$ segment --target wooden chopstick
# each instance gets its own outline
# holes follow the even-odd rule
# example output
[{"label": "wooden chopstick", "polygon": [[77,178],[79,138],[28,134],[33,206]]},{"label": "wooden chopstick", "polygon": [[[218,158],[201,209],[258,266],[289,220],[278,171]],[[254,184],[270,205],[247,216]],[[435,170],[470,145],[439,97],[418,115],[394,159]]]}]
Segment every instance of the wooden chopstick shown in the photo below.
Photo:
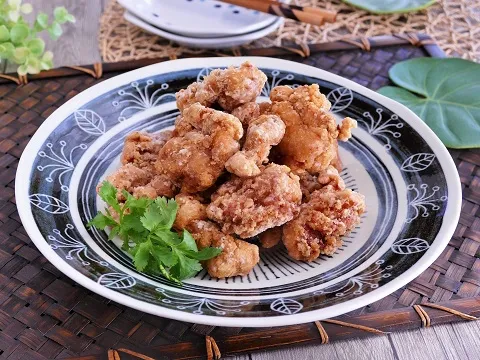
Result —
[{"label": "wooden chopstick", "polygon": [[301,22],[317,25],[321,25],[327,22],[335,22],[336,18],[336,13],[334,12],[313,7],[304,7],[296,5],[290,5],[271,0],[220,0],[224,2],[267,13],[274,15],[291,19]]}]

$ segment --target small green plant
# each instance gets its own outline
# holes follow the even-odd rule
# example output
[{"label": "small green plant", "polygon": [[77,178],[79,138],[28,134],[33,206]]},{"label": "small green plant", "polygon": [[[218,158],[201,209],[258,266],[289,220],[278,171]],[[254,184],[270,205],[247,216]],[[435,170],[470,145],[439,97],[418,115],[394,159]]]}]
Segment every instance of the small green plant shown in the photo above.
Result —
[{"label": "small green plant", "polygon": [[55,8],[53,14],[54,18],[50,23],[48,14],[39,12],[33,25],[27,22],[22,15],[30,14],[33,10],[32,5],[27,3],[22,4],[22,0],[0,0],[0,61],[10,61],[19,65],[17,71],[19,75],[36,74],[43,70],[47,70],[53,68],[53,53],[50,51],[45,51],[45,42],[37,36],[40,32],[47,31],[53,40],[57,40],[63,34],[62,25],[68,22],[75,22],[74,16],[69,13],[65,7],[59,7]]}]

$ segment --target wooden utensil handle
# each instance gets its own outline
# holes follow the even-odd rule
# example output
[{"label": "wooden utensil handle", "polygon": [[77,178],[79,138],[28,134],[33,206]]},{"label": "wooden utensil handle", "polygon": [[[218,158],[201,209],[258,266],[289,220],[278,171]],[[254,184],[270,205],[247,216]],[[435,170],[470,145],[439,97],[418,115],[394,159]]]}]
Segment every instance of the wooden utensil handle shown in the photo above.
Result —
[{"label": "wooden utensil handle", "polygon": [[221,0],[224,2],[263,12],[278,16],[287,18],[302,22],[309,23],[315,25],[321,25],[327,22],[334,22],[337,15],[333,12],[311,7],[303,7],[295,5],[291,5],[280,3],[275,1],[245,0]]}]

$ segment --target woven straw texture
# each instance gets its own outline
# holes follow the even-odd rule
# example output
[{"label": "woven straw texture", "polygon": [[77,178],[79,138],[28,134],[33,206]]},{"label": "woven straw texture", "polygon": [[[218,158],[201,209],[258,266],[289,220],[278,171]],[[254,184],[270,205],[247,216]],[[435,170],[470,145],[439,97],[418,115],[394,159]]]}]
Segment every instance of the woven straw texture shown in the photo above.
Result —
[{"label": "woven straw texture", "polygon": [[[211,351],[209,359],[215,358],[215,344],[225,355],[267,346],[275,347],[274,340],[289,344],[313,341],[320,343],[319,330],[323,341],[360,335],[333,321],[325,321],[298,326],[270,329],[260,329],[223,328],[190,324],[157,317],[130,309],[94,294],[71,281],[46,260],[33,245],[19,219],[14,196],[14,181],[16,168],[23,149],[45,118],[66,101],[96,83],[117,74],[109,71],[102,79],[95,79],[87,74],[34,81],[19,87],[14,83],[0,85],[0,209],[0,359],[54,359],[92,355],[89,359],[107,359],[125,359],[139,359],[124,352],[135,351],[146,359],[207,357],[206,345]],[[381,332],[370,327],[392,330],[420,325],[420,320],[410,306],[425,301],[435,302],[473,298],[480,293],[480,173],[480,150],[453,151],[461,177],[464,197],[460,223],[453,238],[439,259],[416,280],[382,300],[339,318],[345,322],[362,322],[371,328],[356,328],[361,333]],[[387,71],[395,63],[409,58],[427,56],[425,49],[406,45],[377,48],[368,53],[359,49],[334,52],[321,52],[308,58],[291,55],[286,58],[319,67],[352,79],[375,90],[388,83]],[[444,321],[446,313],[430,309],[432,324]],[[463,307],[462,311],[478,314],[478,308]],[[471,303],[478,305],[478,301],[471,299]],[[382,323],[387,318],[390,324]]]},{"label": "woven straw texture", "polygon": [[[456,56],[477,61],[480,61],[480,0],[441,0],[426,10],[405,14],[383,15],[374,15],[341,2],[340,0],[327,1],[311,0],[295,0],[292,2],[305,6],[320,6],[338,12],[337,22],[330,24],[326,24],[321,27],[298,23],[289,19],[275,32],[266,37],[251,43],[246,47],[264,47],[285,45],[291,43],[315,43],[349,39],[363,36],[368,37],[413,32],[423,32],[429,34],[449,56]],[[152,35],[129,23],[123,17],[123,8],[114,0],[110,0],[102,16],[99,40],[99,46],[104,61],[112,62],[165,56],[174,57],[184,54],[199,53],[202,51],[178,46],[160,37]]]}]

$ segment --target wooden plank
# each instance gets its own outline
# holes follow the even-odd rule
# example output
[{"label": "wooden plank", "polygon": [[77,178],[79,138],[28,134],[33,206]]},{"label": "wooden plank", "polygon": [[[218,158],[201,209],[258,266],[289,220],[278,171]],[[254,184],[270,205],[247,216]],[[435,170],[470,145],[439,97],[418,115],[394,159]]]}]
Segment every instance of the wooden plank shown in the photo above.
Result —
[{"label": "wooden plank", "polygon": [[251,353],[252,360],[276,360],[309,359],[314,360],[318,359],[341,360],[359,360],[363,359],[376,360],[395,360],[394,352],[387,336],[371,336],[371,337],[360,339],[353,339],[346,341],[340,341],[329,344],[303,346],[290,349],[278,350],[272,350],[267,352]]},{"label": "wooden plank", "polygon": [[[99,20],[103,9],[105,5],[106,0],[37,0],[32,3],[35,12],[25,17],[32,20],[39,11],[47,13],[52,19],[53,15],[53,9],[57,6],[65,6],[76,18],[76,23],[72,24],[70,23],[63,25],[64,33],[57,41],[52,41],[46,33],[41,36],[45,41],[47,50],[53,51],[54,55],[54,65],[57,67],[67,65],[79,65],[95,63],[101,60],[98,48],[98,40]],[[18,65],[9,63],[4,72],[15,72]]]}]

